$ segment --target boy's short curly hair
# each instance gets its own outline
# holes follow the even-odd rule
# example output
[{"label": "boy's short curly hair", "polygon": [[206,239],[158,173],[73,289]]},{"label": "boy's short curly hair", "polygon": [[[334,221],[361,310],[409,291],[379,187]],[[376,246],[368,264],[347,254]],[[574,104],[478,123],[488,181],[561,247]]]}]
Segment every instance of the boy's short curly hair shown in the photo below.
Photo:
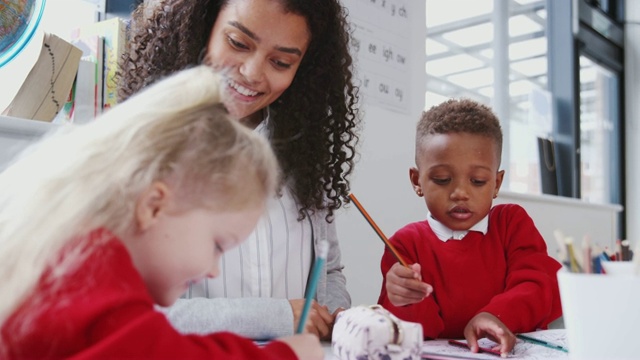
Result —
[{"label": "boy's short curly hair", "polygon": [[467,133],[485,136],[491,138],[497,146],[498,159],[500,159],[502,150],[503,136],[499,120],[490,107],[469,99],[450,99],[440,104],[433,106],[427,111],[423,112],[416,129],[416,150],[426,136],[432,134]]}]

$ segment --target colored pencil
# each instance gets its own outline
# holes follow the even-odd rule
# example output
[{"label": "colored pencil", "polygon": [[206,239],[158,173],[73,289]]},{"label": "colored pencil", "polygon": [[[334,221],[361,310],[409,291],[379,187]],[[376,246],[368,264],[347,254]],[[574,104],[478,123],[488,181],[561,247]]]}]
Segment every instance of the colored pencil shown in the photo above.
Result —
[{"label": "colored pencil", "polygon": [[364,208],[354,195],[351,192],[348,196],[355,205],[360,212],[377,234],[394,256],[403,266],[408,267],[408,265],[405,260],[401,257],[397,251],[389,241]]},{"label": "colored pencil", "polygon": [[521,334],[517,334],[516,337],[526,342],[527,342],[543,346],[568,353],[567,349],[560,345],[555,344],[542,340],[536,338]]},{"label": "colored pencil", "polygon": [[329,245],[327,241],[321,241],[319,245],[318,253],[307,288],[305,296],[305,300],[302,313],[300,317],[296,333],[300,334],[304,331],[305,325],[316,290],[318,281],[319,281],[321,269],[322,269],[326,260],[328,253]]}]

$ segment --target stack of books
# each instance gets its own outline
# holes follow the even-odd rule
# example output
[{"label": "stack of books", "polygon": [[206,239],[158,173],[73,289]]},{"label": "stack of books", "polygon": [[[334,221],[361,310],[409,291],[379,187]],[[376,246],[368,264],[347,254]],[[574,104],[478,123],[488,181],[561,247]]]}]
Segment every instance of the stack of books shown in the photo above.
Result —
[{"label": "stack of books", "polygon": [[125,50],[126,34],[126,24],[121,18],[113,18],[76,29],[72,33],[69,42],[53,34],[45,34],[38,59],[10,104],[3,112],[4,115],[27,119],[46,121],[50,122],[56,119],[62,119],[67,122],[84,123],[92,120],[117,103],[117,80],[118,62]]}]

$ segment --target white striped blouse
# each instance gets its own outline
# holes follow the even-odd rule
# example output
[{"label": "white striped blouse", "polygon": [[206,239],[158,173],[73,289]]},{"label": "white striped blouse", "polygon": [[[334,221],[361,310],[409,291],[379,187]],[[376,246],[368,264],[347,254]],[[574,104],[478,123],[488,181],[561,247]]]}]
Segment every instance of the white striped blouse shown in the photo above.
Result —
[{"label": "white striped blouse", "polygon": [[249,297],[259,297],[297,299],[303,298],[307,279],[312,265],[313,248],[310,220],[298,221],[296,205],[289,191],[285,190],[282,197],[272,199],[268,204],[268,210],[260,220],[254,232],[239,246],[223,254],[220,264],[220,273],[217,278],[206,280],[191,286],[185,297],[224,297],[228,298]]}]

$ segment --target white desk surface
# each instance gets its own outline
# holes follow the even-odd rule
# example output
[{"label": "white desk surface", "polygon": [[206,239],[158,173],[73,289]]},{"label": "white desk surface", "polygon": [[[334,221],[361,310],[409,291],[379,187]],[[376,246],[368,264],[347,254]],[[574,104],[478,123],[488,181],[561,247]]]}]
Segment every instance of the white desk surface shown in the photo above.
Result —
[{"label": "white desk surface", "polygon": [[[422,348],[423,358],[430,359],[457,359],[461,358],[468,359],[482,359],[495,360],[500,358],[493,354],[481,353],[475,354],[466,349],[452,346],[448,344],[446,339],[425,341]],[[568,353],[535,344],[518,339],[514,349],[508,358],[533,360],[554,359],[564,360],[570,358]],[[536,338],[566,347],[566,331],[563,329],[555,329],[526,334],[537,334]],[[325,351],[325,360],[341,360],[333,355],[330,342],[323,342],[322,344]],[[490,341],[486,339],[482,339],[479,345],[489,347]]]}]

